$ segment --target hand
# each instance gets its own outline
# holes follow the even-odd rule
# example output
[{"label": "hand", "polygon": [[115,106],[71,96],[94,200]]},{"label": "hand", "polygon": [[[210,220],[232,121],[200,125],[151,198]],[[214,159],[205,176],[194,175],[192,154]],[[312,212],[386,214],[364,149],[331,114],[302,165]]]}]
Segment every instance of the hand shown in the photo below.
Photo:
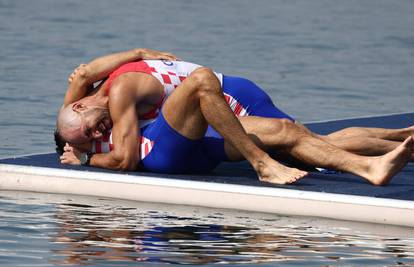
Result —
[{"label": "hand", "polygon": [[86,66],[86,64],[82,64],[84,63],[81,64],[72,72],[68,78],[68,82],[69,84],[73,81],[74,77],[78,74],[82,75],[86,75],[84,74],[86,73],[84,69]]},{"label": "hand", "polygon": [[149,49],[142,48],[144,49],[139,49],[139,51],[141,54],[141,59],[146,60],[157,59],[175,61],[180,61],[181,59],[176,56],[172,54],[167,52],[163,52]]},{"label": "hand", "polygon": [[76,148],[71,146],[67,143],[66,144],[64,148],[64,153],[60,156],[60,160],[62,164],[79,165],[81,164],[80,157],[82,153],[79,149]]}]

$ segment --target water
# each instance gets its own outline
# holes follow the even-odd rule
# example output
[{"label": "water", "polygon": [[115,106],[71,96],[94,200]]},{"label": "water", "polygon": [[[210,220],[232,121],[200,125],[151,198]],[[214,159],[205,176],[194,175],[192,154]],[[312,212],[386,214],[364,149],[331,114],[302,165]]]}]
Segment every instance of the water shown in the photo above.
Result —
[{"label": "water", "polygon": [[414,229],[406,229],[394,227],[377,226],[312,219],[291,218],[274,215],[178,206],[99,199],[86,197],[12,192],[3,192],[0,196],[1,215],[3,218],[0,222],[0,264],[15,266],[92,265],[118,266],[123,265],[146,266],[150,263],[189,264],[225,264],[242,265],[249,263],[264,266],[346,266],[353,265],[376,266],[382,265],[393,266],[414,266]]},{"label": "water", "polygon": [[[409,0],[291,1],[158,1],[105,1],[0,0],[0,133],[3,139],[0,149],[0,157],[53,151],[52,135],[56,113],[62,102],[68,74],[80,63],[107,53],[139,47],[171,51],[186,60],[209,66],[222,73],[247,77],[255,81],[266,90],[283,110],[302,121],[307,121],[412,111],[414,74],[414,2]],[[0,220],[0,262],[6,265],[59,265],[74,260],[75,264],[110,265],[133,264],[140,260],[146,263],[153,261],[198,264],[257,262],[261,266],[276,264],[313,266],[334,265],[412,265],[413,235],[409,229],[400,229],[395,233],[402,233],[400,238],[385,237],[381,231],[370,234],[371,226],[355,234],[353,225],[346,236],[332,221],[319,228],[320,220],[276,217],[267,223],[257,214],[244,214],[245,219],[225,223],[225,219],[233,218],[232,214],[218,216],[216,221],[207,220],[189,207],[173,208],[187,211],[187,216],[170,215],[170,207],[157,206],[158,213],[151,213],[150,203],[124,211],[119,201],[109,201],[111,215],[102,212],[107,206],[96,200],[92,206],[75,206],[82,200],[73,197],[55,202],[42,202],[43,195],[28,197],[24,194],[4,198],[0,203],[0,212],[4,214]],[[155,235],[157,227],[166,228],[162,233],[169,237],[156,242],[146,236]],[[199,232],[212,232],[213,243],[204,242]],[[111,216],[125,233],[105,228],[112,223]],[[132,240],[145,240],[144,245],[133,244]],[[145,253],[135,248],[143,245]]]}]

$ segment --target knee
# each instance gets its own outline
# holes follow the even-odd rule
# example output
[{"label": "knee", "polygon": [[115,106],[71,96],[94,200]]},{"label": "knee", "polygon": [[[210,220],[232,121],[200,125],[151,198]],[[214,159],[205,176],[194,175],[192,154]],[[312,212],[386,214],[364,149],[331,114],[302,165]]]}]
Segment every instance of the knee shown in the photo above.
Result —
[{"label": "knee", "polygon": [[279,125],[282,131],[293,132],[301,132],[299,127],[292,121],[286,118],[283,118],[279,119],[273,119],[275,125]]},{"label": "knee", "polygon": [[309,135],[302,129],[292,121],[288,119],[283,118],[281,119],[272,119],[271,128],[271,132],[280,136],[280,140],[281,139],[288,144],[294,144],[306,137]]},{"label": "knee", "polygon": [[195,86],[194,87],[197,91],[199,95],[199,96],[203,96],[207,94],[216,93],[221,91],[221,88],[219,80],[217,78],[214,73],[211,69],[204,67],[202,67],[192,72],[190,76]]}]

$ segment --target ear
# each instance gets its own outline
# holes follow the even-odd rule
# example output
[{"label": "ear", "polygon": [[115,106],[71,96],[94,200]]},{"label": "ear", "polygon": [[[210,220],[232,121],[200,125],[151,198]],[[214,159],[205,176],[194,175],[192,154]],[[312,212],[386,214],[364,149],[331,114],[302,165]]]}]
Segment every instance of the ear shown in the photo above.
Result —
[{"label": "ear", "polygon": [[87,109],[87,106],[81,103],[77,102],[76,102],[72,104],[72,110],[76,112],[77,111],[83,111]]},{"label": "ear", "polygon": [[98,130],[96,130],[92,132],[92,135],[93,139],[97,139],[102,138],[103,134]]}]

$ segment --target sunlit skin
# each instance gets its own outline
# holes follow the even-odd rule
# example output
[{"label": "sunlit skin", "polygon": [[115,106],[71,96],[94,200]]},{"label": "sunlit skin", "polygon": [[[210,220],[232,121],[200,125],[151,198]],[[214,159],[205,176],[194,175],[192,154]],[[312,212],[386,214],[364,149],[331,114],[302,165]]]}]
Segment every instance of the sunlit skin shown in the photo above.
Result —
[{"label": "sunlit skin", "polygon": [[[375,185],[382,185],[388,183],[393,176],[412,158],[413,151],[412,130],[402,129],[397,130],[362,128],[350,128],[342,130],[327,136],[317,136],[302,126],[285,120],[269,119],[255,117],[239,118],[242,126],[256,142],[256,145],[266,150],[275,148],[288,153],[296,158],[314,166],[331,168],[350,172],[363,177]],[[89,100],[93,101],[83,105],[72,106],[72,110],[75,115],[70,124],[79,124],[75,130],[69,133],[72,143],[79,144],[99,137],[110,128],[110,121],[103,115],[103,110],[89,108],[87,104],[94,106],[104,107],[104,99],[100,95],[98,90]],[[166,112],[165,116],[171,125],[180,125],[184,124],[184,128],[179,132],[191,138],[197,138],[202,132],[192,124],[186,124],[186,120],[182,118],[176,118],[177,109],[185,109],[189,103],[182,100],[188,99],[187,94],[199,86],[206,86],[208,90],[217,86],[216,81],[208,70],[203,70],[195,74],[193,80],[191,75],[179,86],[180,90],[167,100],[167,104],[162,109]],[[306,172],[276,164],[270,169],[264,170],[259,160],[256,165],[252,164],[256,170],[270,176],[266,178],[259,176],[264,181],[275,183],[292,183],[306,175]],[[143,90],[154,81],[154,88],[161,88],[157,80],[149,75],[143,79],[138,73],[124,76],[120,83],[123,88],[133,88],[139,84],[139,90]],[[226,151],[230,159],[239,160],[249,157],[262,157],[262,153],[244,154],[232,143],[226,142]],[[78,156],[79,152],[71,146],[66,146],[64,154],[61,159],[62,163],[79,164]],[[148,93],[145,97],[146,101],[140,103],[151,103],[150,99],[153,93]],[[114,142],[115,149],[130,149],[130,146],[120,146]],[[86,109],[93,118],[85,120],[81,117],[86,114]],[[379,155],[376,157],[365,157],[358,154],[369,153],[368,155]],[[135,122],[126,122],[130,126],[134,126]],[[376,146],[371,144],[381,144],[380,150]],[[138,134],[131,136],[136,141]],[[273,178],[269,178],[272,174],[279,173]],[[134,108],[133,115],[139,112]],[[270,158],[263,157],[269,163]],[[102,104],[95,104],[95,99]],[[184,110],[178,114],[186,114]],[[82,145],[85,150],[88,145]],[[230,130],[229,136],[234,135]],[[92,158],[99,158],[98,154]],[[77,134],[76,129],[82,132]],[[100,167],[106,167],[103,163]],[[189,121],[198,122],[190,119]]]},{"label": "sunlit skin", "polygon": [[[260,179],[270,182],[283,183],[291,183],[305,176],[307,172],[284,166],[273,159],[256,145],[247,135],[227,104],[222,94],[221,86],[211,70],[206,68],[199,68],[191,73],[184,82],[179,85],[163,105],[163,113],[168,123],[180,134],[191,139],[203,138],[207,124],[210,124],[248,160],[257,172]],[[135,170],[138,165],[139,157],[139,146],[137,138],[139,134],[138,121],[139,114],[138,108],[158,103],[164,90],[163,86],[153,76],[142,73],[126,73],[117,78],[111,87],[108,97],[108,106],[113,127],[112,133],[115,149],[108,153],[102,154],[96,154],[91,157],[90,164],[99,167],[122,170]],[[107,76],[110,72],[131,59],[126,60],[131,54],[134,58],[138,53],[127,53],[120,53],[103,57],[93,61],[78,72],[71,83],[65,96],[63,111],[68,106],[80,100],[87,95],[88,89],[92,83]],[[73,127],[64,134],[60,115],[58,121],[58,129],[62,134],[63,138],[67,138],[74,143],[83,143],[90,138],[85,130],[90,128],[94,131],[99,130],[99,123],[95,120],[93,125],[79,126],[82,134],[74,134],[78,127]],[[141,55],[149,52],[146,50],[138,56],[142,58],[160,58],[170,60],[176,60],[175,56],[152,51],[150,57]],[[71,163],[66,152],[61,159],[61,163]],[[102,90],[98,90],[92,97],[96,98],[103,94]],[[176,108],[186,108],[181,112]],[[217,109],[211,109],[214,105]],[[76,109],[76,104],[72,109]]]},{"label": "sunlit skin", "polygon": [[80,101],[79,101],[67,107],[61,111],[61,116],[66,118],[62,119],[66,123],[63,125],[70,125],[68,126],[60,126],[62,137],[70,143],[75,144],[80,144],[89,142],[94,139],[98,139],[100,138],[112,128],[112,124],[108,107],[106,106],[86,106]]}]

